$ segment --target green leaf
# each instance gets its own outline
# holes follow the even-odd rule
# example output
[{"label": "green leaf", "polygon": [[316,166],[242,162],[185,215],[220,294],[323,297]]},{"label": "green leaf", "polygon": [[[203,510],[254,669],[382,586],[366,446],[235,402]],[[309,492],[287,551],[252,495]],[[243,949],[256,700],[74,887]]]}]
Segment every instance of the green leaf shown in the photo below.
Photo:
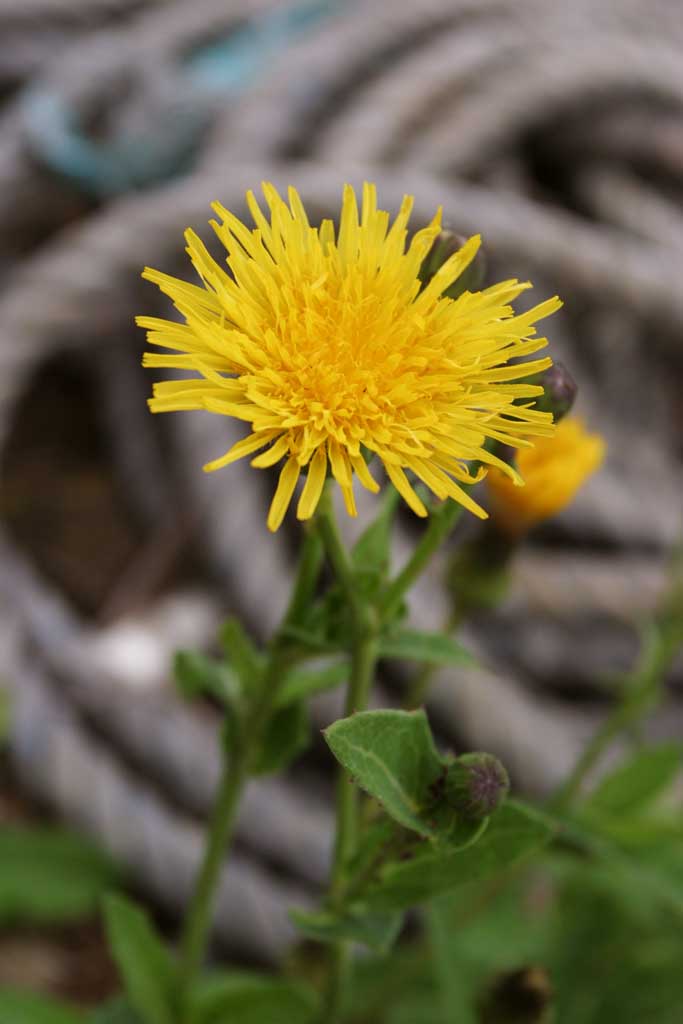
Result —
[{"label": "green leaf", "polygon": [[144,1024],[140,1017],[125,998],[118,998],[113,1001],[109,1002],[95,1010],[88,1018],[89,1024]]},{"label": "green leaf", "polygon": [[192,1000],[191,1024],[270,1024],[311,1024],[317,1009],[317,1001],[312,991],[303,985],[278,979],[270,976],[241,972],[232,972],[205,978],[197,985]]},{"label": "green leaf", "polygon": [[169,953],[158,937],[146,914],[126,899],[118,895],[109,895],[105,900],[105,921],[110,947],[132,1005],[147,1024],[174,1024],[175,982],[175,966]]},{"label": "green leaf", "polygon": [[382,710],[362,712],[338,721],[324,731],[325,738],[336,758],[363,789],[377,799],[392,818],[405,827],[426,836],[436,834],[426,815],[426,809],[433,800],[430,790],[443,771],[443,763],[435,747],[427,719],[423,711]]},{"label": "green leaf", "polygon": [[670,785],[681,768],[683,749],[680,744],[668,744],[641,750],[605,777],[584,803],[583,809],[591,814],[615,816],[634,814],[644,809]]},{"label": "green leaf", "polygon": [[0,1020],[5,1024],[84,1024],[84,1018],[80,1012],[41,996],[32,993],[12,990],[0,990]]},{"label": "green leaf", "polygon": [[180,651],[175,654],[174,671],[179,690],[185,698],[192,698],[202,695],[210,696],[227,706],[233,705],[239,697],[239,683],[234,673],[226,663],[211,659],[196,651]]},{"label": "green leaf", "polygon": [[475,665],[476,661],[474,656],[448,635],[440,633],[425,633],[408,629],[402,629],[384,636],[380,639],[379,650],[379,657],[418,661],[435,664]]},{"label": "green leaf", "polygon": [[349,673],[348,662],[344,661],[326,665],[316,669],[290,671],[280,689],[276,699],[276,707],[281,708],[293,703],[306,699],[320,692],[333,688],[347,680]]},{"label": "green leaf", "polygon": [[367,905],[381,909],[394,909],[407,908],[468,883],[502,875],[508,868],[534,853],[550,840],[553,832],[546,817],[514,801],[508,801],[492,818],[486,831],[476,844],[459,850],[428,846],[414,855],[412,859],[385,865],[380,871],[379,881],[369,887],[364,895]]},{"label": "green leaf", "polygon": [[292,910],[289,916],[297,927],[306,937],[325,943],[347,940],[358,942],[379,953],[386,953],[397,939],[402,925],[403,913],[394,911],[377,911],[367,910],[363,905],[355,905],[338,914],[328,911],[320,911],[315,913]]},{"label": "green leaf", "polygon": [[307,707],[304,702],[300,701],[276,711],[268,725],[264,739],[250,769],[253,774],[270,774],[282,771],[300,754],[309,746],[311,736],[310,723]]},{"label": "green leaf", "polygon": [[388,572],[390,560],[390,546],[393,521],[400,497],[395,488],[387,488],[380,512],[376,518],[364,531],[351,552],[351,561],[359,582],[366,592],[375,593]]},{"label": "green leaf", "polygon": [[232,665],[245,690],[253,689],[258,680],[262,666],[263,658],[239,620],[231,617],[221,627],[220,636],[226,656]]},{"label": "green leaf", "polygon": [[0,923],[54,923],[78,919],[96,911],[103,893],[118,881],[118,871],[109,860],[88,842],[76,834],[56,828],[3,827],[0,831]]}]

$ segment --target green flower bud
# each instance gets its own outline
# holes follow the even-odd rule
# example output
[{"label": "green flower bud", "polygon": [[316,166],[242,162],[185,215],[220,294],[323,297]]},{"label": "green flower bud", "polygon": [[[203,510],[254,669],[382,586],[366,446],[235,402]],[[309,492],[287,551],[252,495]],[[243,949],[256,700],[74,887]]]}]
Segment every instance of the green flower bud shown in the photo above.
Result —
[{"label": "green flower bud", "polygon": [[481,1024],[550,1024],[554,994],[551,982],[544,968],[537,966],[529,966],[514,971],[508,972],[496,978],[481,1002],[479,1017]]},{"label": "green flower bud", "polygon": [[[467,240],[464,236],[458,234],[445,227],[435,239],[420,268],[419,277],[424,288],[444,262],[461,249]],[[450,298],[455,299],[465,291],[474,291],[480,289],[484,279],[486,267],[484,254],[480,248],[477,255],[456,281],[445,291],[444,295]]]},{"label": "green flower bud", "polygon": [[501,805],[509,790],[509,778],[506,770],[500,761],[493,755],[481,752],[474,752],[460,756],[448,767],[444,787],[444,802],[454,809],[457,814],[470,821],[480,821],[489,816]]}]

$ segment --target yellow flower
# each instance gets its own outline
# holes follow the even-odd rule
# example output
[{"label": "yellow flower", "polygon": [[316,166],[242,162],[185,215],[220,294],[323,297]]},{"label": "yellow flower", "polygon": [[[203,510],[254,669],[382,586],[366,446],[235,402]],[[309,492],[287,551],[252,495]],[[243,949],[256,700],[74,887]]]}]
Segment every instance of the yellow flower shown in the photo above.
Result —
[{"label": "yellow flower", "polygon": [[492,516],[505,533],[519,536],[536,524],[556,514],[569,504],[586,479],[598,469],[603,462],[606,446],[602,436],[587,434],[580,418],[570,417],[559,422],[553,437],[540,439],[533,448],[522,451],[517,458],[517,466],[526,483],[523,488],[516,487],[506,475],[494,468],[488,475],[487,486],[492,499]]},{"label": "yellow flower", "polygon": [[341,487],[348,512],[355,516],[353,475],[370,491],[378,491],[362,450],[377,454],[392,482],[417,516],[428,513],[404,471],[408,470],[440,499],[452,498],[483,518],[486,514],[460,485],[477,482],[484,470],[473,476],[467,465],[472,461],[498,465],[514,479],[518,475],[483,447],[489,438],[516,447],[530,444],[526,437],[552,433],[551,416],[530,407],[541,387],[515,382],[552,365],[549,357],[508,365],[545,347],[548,339],[536,337],[535,322],[560,308],[556,296],[517,316],[509,303],[531,284],[510,280],[453,300],[443,295],[475,257],[481,241],[475,236],[443,264],[421,291],[420,267],[440,229],[441,211],[405,245],[413,199],[406,196],[391,227],[388,213],[377,209],[375,186],[364,184],[360,217],[353,188],[345,186],[338,233],[329,219],[312,228],[297,191],[290,187],[287,204],[271,184],[262,184],[269,215],[265,216],[251,191],[246,198],[256,227],[250,229],[218,203],[212,205],[221,222],[210,222],[226,251],[229,273],[211,257],[193,230],[186,231],[187,250],[204,287],[193,285],[148,268],[142,274],[171,298],[186,323],[141,316],[137,324],[148,329],[148,342],[166,352],[145,354],[144,366],[184,369],[197,376],[155,384],[152,412],[198,409],[241,419],[251,428],[246,437],[204,468],[209,472],[262,449],[251,465],[264,469],[285,459],[268,517],[269,529],[278,529],[304,468],[307,476],[297,504],[297,518],[308,519],[316,509],[328,469]]}]

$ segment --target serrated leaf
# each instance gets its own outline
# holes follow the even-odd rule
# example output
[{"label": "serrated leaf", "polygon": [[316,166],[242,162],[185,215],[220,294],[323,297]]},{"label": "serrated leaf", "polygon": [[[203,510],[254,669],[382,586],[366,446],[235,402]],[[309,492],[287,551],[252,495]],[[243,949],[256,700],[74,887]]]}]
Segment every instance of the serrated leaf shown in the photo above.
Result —
[{"label": "serrated leaf", "polygon": [[102,894],[118,881],[118,873],[114,865],[92,845],[76,834],[57,828],[4,826],[0,832],[0,923],[54,923],[73,920],[97,911]]},{"label": "serrated leaf", "polygon": [[303,700],[289,705],[275,712],[267,727],[263,741],[250,769],[253,774],[270,774],[282,771],[309,746],[311,735],[310,722],[307,708]]},{"label": "serrated leaf", "polygon": [[191,698],[203,695],[212,697],[224,705],[232,706],[239,697],[239,683],[235,674],[226,663],[211,659],[196,651],[177,651],[174,661],[174,673],[179,688],[183,696]]},{"label": "serrated leaf", "polygon": [[0,991],[0,1021],[4,1024],[84,1024],[85,1019],[81,1013],[75,1009],[34,993],[4,989]]},{"label": "serrated leaf", "polygon": [[225,653],[245,690],[253,689],[259,678],[263,661],[263,657],[256,647],[239,620],[231,617],[221,626],[220,637]]},{"label": "serrated leaf", "polygon": [[427,719],[423,711],[411,712],[392,710],[362,712],[336,722],[324,732],[325,738],[336,758],[363,789],[377,799],[392,818],[405,827],[426,836],[436,834],[425,813],[432,798],[430,788],[442,773],[443,763],[435,747]]},{"label": "serrated leaf", "polygon": [[375,952],[384,953],[388,951],[397,939],[401,929],[403,917],[402,912],[392,911],[388,912],[367,910],[363,905],[350,906],[338,914],[331,911],[308,912],[292,910],[289,916],[303,935],[320,942],[328,943],[343,940],[350,940],[364,945]]},{"label": "serrated leaf", "polygon": [[649,747],[638,752],[601,780],[597,787],[584,803],[583,810],[592,814],[614,816],[631,815],[642,810],[654,801],[671,783],[683,764],[683,748],[678,744],[668,744],[655,747]]},{"label": "serrated leaf", "polygon": [[412,660],[434,664],[476,665],[476,660],[473,655],[447,634],[439,633],[428,633],[406,629],[402,629],[382,636],[379,645],[379,657],[404,660]]},{"label": "serrated leaf", "polygon": [[118,998],[102,1006],[95,1010],[88,1018],[89,1024],[144,1024],[140,1017],[125,998]]},{"label": "serrated leaf", "polygon": [[104,908],[107,934],[112,954],[120,972],[125,990],[133,1007],[147,1024],[174,1024],[174,1008],[176,995],[174,963],[169,953],[157,935],[146,913],[120,895],[111,895],[106,898]]},{"label": "serrated leaf", "polygon": [[317,1011],[317,1001],[312,991],[303,985],[278,979],[273,977],[245,972],[232,972],[203,979],[196,987],[192,1000],[192,1024],[277,1024],[311,1024]]},{"label": "serrated leaf", "polygon": [[293,670],[289,672],[276,697],[276,707],[281,708],[298,701],[304,700],[318,693],[331,689],[347,680],[349,672],[347,660],[323,666],[317,669]]},{"label": "serrated leaf", "polygon": [[380,871],[379,880],[368,888],[364,896],[367,905],[383,909],[401,909],[420,903],[467,883],[500,876],[513,865],[537,851],[551,838],[553,831],[545,817],[514,801],[508,801],[493,817],[485,833],[477,843],[460,850],[450,850],[445,847],[426,846],[409,860],[385,865]]}]

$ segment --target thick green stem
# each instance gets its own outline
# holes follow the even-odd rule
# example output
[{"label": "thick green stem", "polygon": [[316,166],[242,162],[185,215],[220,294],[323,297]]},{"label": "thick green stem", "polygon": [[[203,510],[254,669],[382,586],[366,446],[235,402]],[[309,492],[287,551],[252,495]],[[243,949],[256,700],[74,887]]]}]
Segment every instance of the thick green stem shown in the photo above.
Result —
[{"label": "thick green stem", "polygon": [[209,826],[207,844],[182,934],[180,959],[179,1021],[183,1022],[189,994],[205,954],[212,918],[212,905],[227,851],[233,835],[238,809],[254,753],[261,740],[272,711],[278,688],[290,663],[290,653],[286,629],[297,622],[314,592],[322,563],[322,545],[316,532],[309,528],[303,542],[297,575],[289,605],[281,626],[271,641],[257,696],[248,711],[224,765]]}]

